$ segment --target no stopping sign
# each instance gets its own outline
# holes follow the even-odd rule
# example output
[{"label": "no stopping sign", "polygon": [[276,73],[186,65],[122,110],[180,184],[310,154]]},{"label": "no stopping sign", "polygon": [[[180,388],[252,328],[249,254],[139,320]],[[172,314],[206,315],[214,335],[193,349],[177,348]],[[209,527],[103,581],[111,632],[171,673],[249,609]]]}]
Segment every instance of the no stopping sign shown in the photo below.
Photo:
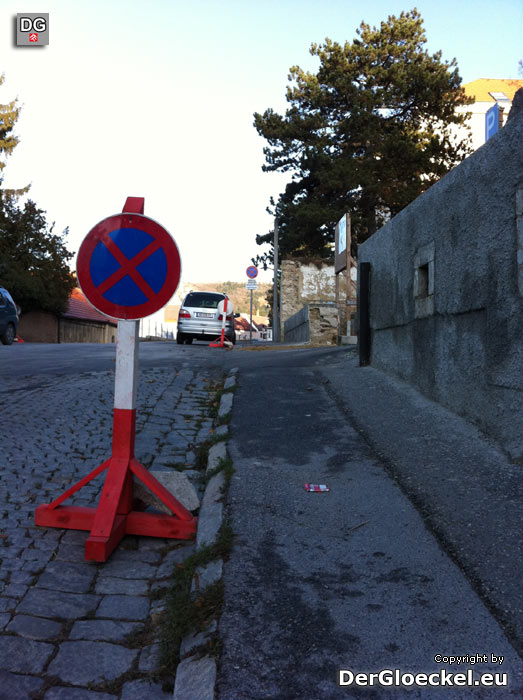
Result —
[{"label": "no stopping sign", "polygon": [[178,249],[174,240],[165,228],[150,218],[138,213],[122,213],[107,218],[98,223],[87,235],[82,243],[77,256],[77,275],[79,284],[86,297],[95,308],[105,315],[118,319],[132,320],[148,316],[164,306],[172,296],[178,287],[181,271],[181,261]]}]

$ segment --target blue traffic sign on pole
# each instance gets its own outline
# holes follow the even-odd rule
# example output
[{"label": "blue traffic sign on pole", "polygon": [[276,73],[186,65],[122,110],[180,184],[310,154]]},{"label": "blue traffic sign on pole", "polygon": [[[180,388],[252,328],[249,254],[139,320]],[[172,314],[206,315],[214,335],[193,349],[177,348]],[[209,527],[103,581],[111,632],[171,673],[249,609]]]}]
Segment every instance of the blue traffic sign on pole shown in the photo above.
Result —
[{"label": "blue traffic sign on pole", "polygon": [[255,266],[249,266],[246,271],[247,276],[251,279],[253,279],[257,277],[258,273],[258,268]]},{"label": "blue traffic sign on pole", "polygon": [[487,112],[485,115],[485,141],[486,141],[499,130],[499,109],[497,101]]}]

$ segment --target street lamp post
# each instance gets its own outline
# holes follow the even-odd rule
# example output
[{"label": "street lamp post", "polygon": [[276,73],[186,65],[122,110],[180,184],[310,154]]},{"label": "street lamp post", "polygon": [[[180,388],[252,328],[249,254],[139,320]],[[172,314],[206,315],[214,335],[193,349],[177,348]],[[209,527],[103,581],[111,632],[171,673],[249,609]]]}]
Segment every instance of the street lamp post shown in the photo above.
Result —
[{"label": "street lamp post", "polygon": [[274,270],[273,293],[273,342],[279,343],[281,338],[280,319],[278,297],[278,269],[279,265],[278,256],[278,220],[275,218],[274,237]]}]

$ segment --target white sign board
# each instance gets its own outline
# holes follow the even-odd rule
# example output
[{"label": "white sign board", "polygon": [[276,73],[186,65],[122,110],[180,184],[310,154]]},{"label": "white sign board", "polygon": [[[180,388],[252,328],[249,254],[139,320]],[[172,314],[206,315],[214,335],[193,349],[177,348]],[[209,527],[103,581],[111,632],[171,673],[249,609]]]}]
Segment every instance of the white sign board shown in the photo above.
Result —
[{"label": "white sign board", "polygon": [[338,254],[346,250],[346,217],[345,215],[340,219],[339,224],[339,241]]}]

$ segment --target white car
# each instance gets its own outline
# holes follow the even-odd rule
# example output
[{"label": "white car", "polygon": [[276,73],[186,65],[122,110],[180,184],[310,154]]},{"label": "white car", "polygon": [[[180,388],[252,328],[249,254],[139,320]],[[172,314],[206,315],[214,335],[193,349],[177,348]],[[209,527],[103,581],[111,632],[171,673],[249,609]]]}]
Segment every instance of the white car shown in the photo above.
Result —
[{"label": "white car", "polygon": [[[178,344],[191,343],[194,339],[208,341],[218,339],[221,333],[223,317],[218,310],[218,303],[225,299],[226,295],[222,293],[191,291],[184,299],[178,316],[177,333],[176,339]],[[231,313],[227,312],[225,328],[225,335],[234,345],[236,342],[236,335],[234,327],[234,316],[231,303]]]}]

